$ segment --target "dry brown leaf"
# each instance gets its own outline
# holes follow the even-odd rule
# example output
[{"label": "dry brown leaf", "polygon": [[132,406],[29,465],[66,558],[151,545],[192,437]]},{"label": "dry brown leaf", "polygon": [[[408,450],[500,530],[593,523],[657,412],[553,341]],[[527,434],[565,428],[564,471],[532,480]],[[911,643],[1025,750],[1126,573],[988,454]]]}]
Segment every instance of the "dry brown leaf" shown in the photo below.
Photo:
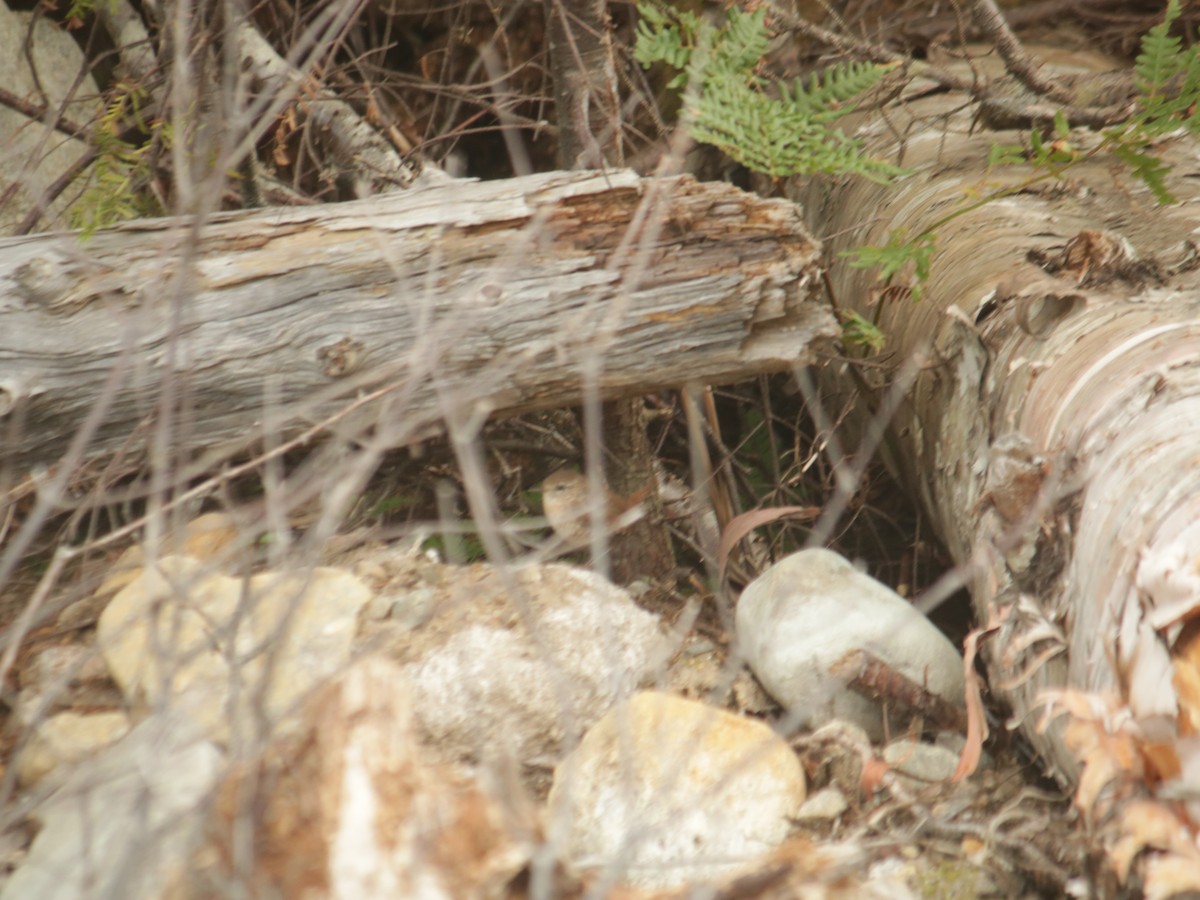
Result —
[{"label": "dry brown leaf", "polygon": [[1145,780],[1142,759],[1135,741],[1130,735],[1122,733],[1111,734],[1104,732],[1099,723],[1072,721],[1064,733],[1064,743],[1088,748],[1076,754],[1084,766],[1075,797],[1075,804],[1085,815],[1092,816],[1103,812],[1096,808],[1098,800],[1108,785],[1119,780]]},{"label": "dry brown leaf", "polygon": [[974,629],[968,635],[964,644],[964,665],[965,697],[967,716],[967,733],[958,764],[951,778],[952,783],[960,782],[975,772],[981,758],[984,740],[989,736],[981,693],[981,684],[974,664],[980,641],[998,631],[998,625],[983,629]]},{"label": "dry brown leaf", "polygon": [[1116,697],[1069,689],[1043,692],[1047,708],[1038,728],[1045,729],[1051,720],[1064,713],[1069,717],[1062,734],[1063,744],[1081,762],[1083,769],[1076,791],[1075,805],[1085,816],[1094,817],[1105,812],[1096,808],[1099,799],[1112,782],[1144,782],[1146,774],[1141,739],[1126,728],[1133,723],[1130,712]]},{"label": "dry brown leaf", "polygon": [[1178,723],[1180,735],[1187,736],[1200,733],[1200,620],[1194,619],[1186,623],[1172,651],[1173,681],[1179,704],[1179,714]]},{"label": "dry brown leaf", "polygon": [[[1200,854],[1191,842],[1188,831],[1173,812],[1159,802],[1148,800],[1130,801],[1122,810],[1120,818],[1121,837],[1109,850],[1109,863],[1123,884],[1127,881],[1131,869],[1138,856],[1147,849],[1165,851],[1176,858],[1190,858],[1193,876],[1200,880]],[[1169,857],[1157,857],[1161,861]],[[1200,883],[1194,880],[1193,886]]]},{"label": "dry brown leaf", "polygon": [[884,777],[891,767],[883,760],[873,755],[863,760],[859,786],[863,796],[870,798],[877,792]]},{"label": "dry brown leaf", "polygon": [[1142,746],[1142,753],[1147,771],[1147,777],[1156,782],[1168,781],[1179,776],[1182,768],[1180,763],[1178,745],[1173,742],[1153,742],[1147,741]]},{"label": "dry brown leaf", "polygon": [[821,513],[821,507],[811,506],[782,506],[749,511],[733,518],[724,529],[718,553],[718,576],[723,577],[729,555],[738,542],[756,528],[784,518],[814,518]]}]

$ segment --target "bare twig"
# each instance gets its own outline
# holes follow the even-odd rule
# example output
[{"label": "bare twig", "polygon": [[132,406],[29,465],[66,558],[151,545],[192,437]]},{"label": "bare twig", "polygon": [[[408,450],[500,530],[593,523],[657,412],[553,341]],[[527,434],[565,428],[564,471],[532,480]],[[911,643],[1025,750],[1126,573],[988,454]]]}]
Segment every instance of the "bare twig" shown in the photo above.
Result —
[{"label": "bare twig", "polygon": [[845,680],[850,689],[872,701],[887,705],[896,705],[920,716],[935,726],[955,730],[962,727],[964,719],[962,712],[947,701],[893,668],[873,653],[860,649],[850,651],[830,667],[830,673]]},{"label": "bare twig", "polygon": [[1063,104],[1071,104],[1074,99],[1073,92],[1054,79],[1043,75],[1041,71],[1042,65],[1026,52],[1002,15],[993,0],[973,0],[972,8],[976,21],[984,34],[996,47],[1005,63],[1007,70],[1031,90],[1040,95],[1047,96]]}]

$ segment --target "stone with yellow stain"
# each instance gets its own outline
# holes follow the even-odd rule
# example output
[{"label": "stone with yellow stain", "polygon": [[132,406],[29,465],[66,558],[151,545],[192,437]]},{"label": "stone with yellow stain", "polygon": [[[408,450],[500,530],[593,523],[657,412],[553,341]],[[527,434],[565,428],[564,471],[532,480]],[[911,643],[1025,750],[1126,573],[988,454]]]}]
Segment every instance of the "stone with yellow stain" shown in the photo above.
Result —
[{"label": "stone with yellow stain", "polygon": [[766,725],[698,702],[656,692],[642,692],[611,710],[589,730],[576,750],[557,767],[548,803],[550,821],[560,822],[566,834],[551,836],[562,840],[568,858],[581,868],[608,867],[624,882],[637,888],[664,889],[728,878],[759,862],[786,839],[792,818],[806,797],[806,782],[802,767],[790,747]]}]

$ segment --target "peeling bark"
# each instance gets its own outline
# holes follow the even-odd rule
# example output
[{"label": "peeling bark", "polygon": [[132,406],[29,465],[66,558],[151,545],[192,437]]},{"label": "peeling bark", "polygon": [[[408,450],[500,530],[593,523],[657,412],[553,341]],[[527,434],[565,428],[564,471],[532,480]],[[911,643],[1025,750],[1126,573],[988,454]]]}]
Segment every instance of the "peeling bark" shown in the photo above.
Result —
[{"label": "peeling bark", "polygon": [[[1122,799],[1186,787],[1179,770],[1196,772],[1192,733],[1172,676],[1181,622],[1200,606],[1200,346],[1200,271],[1196,265],[1197,164],[1194,138],[1175,135],[1152,150],[1173,167],[1168,185],[1182,203],[1159,208],[1148,190],[1104,154],[1073,169],[1063,182],[1047,181],[941,224],[925,300],[879,298],[870,272],[835,265],[830,275],[840,301],[870,316],[877,301],[893,364],[917,356],[925,365],[893,426],[902,453],[892,462],[922,501],[950,552],[968,573],[977,618],[1000,629],[987,645],[992,689],[1011,703],[1015,721],[1061,780],[1113,790]],[[1021,144],[1019,132],[982,132],[962,97],[926,96],[913,84],[907,102],[886,111],[889,131],[873,128],[875,151],[918,172],[893,188],[857,181],[812,187],[802,195],[813,230],[826,235],[830,259],[849,248],[886,243],[889,229],[904,228],[913,237],[956,208],[970,192],[1020,183],[1028,168],[987,168],[992,143]],[[1099,744],[1080,743],[1077,716],[1043,730],[1040,710],[1064,687],[1092,694],[1105,711],[1087,727],[1135,735],[1140,752],[1151,742],[1161,755],[1155,767],[1131,758],[1128,767],[1098,775]],[[1133,821],[1114,816],[1106,840],[1129,840]],[[1080,808],[1099,819],[1114,807],[1094,806],[1081,789]],[[1092,146],[1096,134],[1072,134],[1076,146]],[[883,383],[877,370],[867,367],[863,377]]]}]

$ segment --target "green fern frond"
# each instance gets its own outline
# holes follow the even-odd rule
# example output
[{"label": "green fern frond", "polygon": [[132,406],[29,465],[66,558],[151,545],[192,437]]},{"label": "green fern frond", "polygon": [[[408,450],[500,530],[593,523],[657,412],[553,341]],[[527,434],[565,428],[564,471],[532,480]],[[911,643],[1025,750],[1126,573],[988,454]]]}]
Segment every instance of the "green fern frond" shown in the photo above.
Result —
[{"label": "green fern frond", "polygon": [[1180,73],[1185,64],[1181,57],[1182,40],[1171,36],[1169,32],[1171,25],[1180,14],[1178,0],[1169,0],[1163,22],[1153,28],[1142,38],[1140,51],[1135,64],[1135,84],[1144,99],[1152,99],[1161,94],[1170,80]]},{"label": "green fern frond", "polygon": [[1113,154],[1127,165],[1136,177],[1146,184],[1160,204],[1164,205],[1175,203],[1175,198],[1166,186],[1165,177],[1171,167],[1160,159],[1125,144],[1115,144],[1112,149]]},{"label": "green fern frond", "polygon": [[87,237],[98,229],[118,222],[161,212],[152,198],[142,189],[149,176],[151,142],[136,145],[121,138],[121,134],[131,124],[148,133],[156,133],[159,141],[169,142],[169,133],[165,127],[146,123],[143,113],[147,95],[139,85],[122,82],[117,85],[91,135],[96,151],[96,158],[89,170],[86,183],[70,214],[71,225]]},{"label": "green fern frond", "polygon": [[687,87],[683,121],[696,140],[714,145],[731,158],[753,170],[777,177],[818,173],[859,175],[883,182],[905,173],[903,169],[866,157],[859,142],[826,125],[850,111],[853,100],[875,85],[890,68],[866,63],[843,63],[790,86],[765,80],[756,71],[770,44],[765,7],[749,13],[734,7],[720,29],[688,13],[642,3],[635,58],[645,67],[660,61],[681,72],[667,85],[671,88]]},{"label": "green fern frond", "polygon": [[1182,38],[1170,36],[1170,27],[1180,14],[1179,0],[1169,0],[1163,21],[1143,36],[1135,67],[1135,84],[1139,93],[1139,110],[1123,133],[1140,140],[1147,141],[1183,126],[1193,131],[1200,129],[1200,120],[1196,113],[1197,100],[1200,96],[1200,47],[1182,48]]},{"label": "green fern frond", "polygon": [[765,22],[766,10],[761,7],[750,14],[734,7],[730,12],[724,28],[715,31],[714,57],[728,61],[730,71],[751,72],[759,65],[769,48],[770,38]]},{"label": "green fern frond", "polygon": [[646,68],[657,62],[663,62],[676,70],[685,70],[689,65],[692,49],[692,35],[700,25],[695,16],[686,12],[678,12],[674,21],[662,10],[648,5],[643,11],[637,27],[637,38],[634,52],[635,60]]},{"label": "green fern frond", "polygon": [[877,84],[880,79],[892,66],[883,66],[867,63],[847,62],[810,75],[806,86],[803,79],[794,79],[790,91],[784,86],[783,100],[820,122],[833,121],[854,109],[850,102]]}]

